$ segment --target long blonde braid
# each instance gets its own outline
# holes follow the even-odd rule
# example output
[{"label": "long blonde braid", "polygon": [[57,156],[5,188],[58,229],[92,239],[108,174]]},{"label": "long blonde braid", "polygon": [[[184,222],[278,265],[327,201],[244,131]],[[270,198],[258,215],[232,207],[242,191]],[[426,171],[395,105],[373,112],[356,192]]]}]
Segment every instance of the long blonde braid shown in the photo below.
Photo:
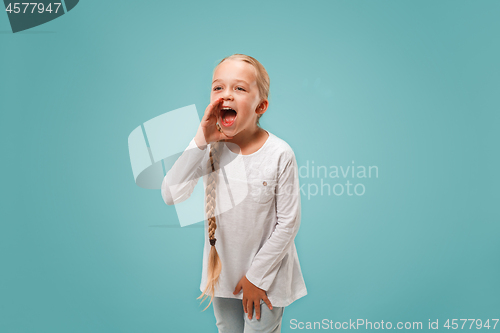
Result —
[{"label": "long blonde braid", "polygon": [[[207,169],[211,170],[207,177],[207,185],[205,193],[205,210],[209,224],[208,227],[208,233],[211,247],[208,258],[207,277],[207,284],[204,291],[197,299],[203,298],[200,304],[210,295],[210,301],[204,311],[209,307],[213,299],[216,285],[218,284],[222,266],[218,253],[215,247],[216,239],[214,235],[217,227],[216,222],[216,218],[214,213],[216,204],[216,184],[218,183],[219,173],[219,161],[222,150],[222,143],[226,140],[221,140],[211,144],[210,153],[210,157],[207,163]],[[222,129],[218,123],[216,123],[218,129],[222,134]]]}]

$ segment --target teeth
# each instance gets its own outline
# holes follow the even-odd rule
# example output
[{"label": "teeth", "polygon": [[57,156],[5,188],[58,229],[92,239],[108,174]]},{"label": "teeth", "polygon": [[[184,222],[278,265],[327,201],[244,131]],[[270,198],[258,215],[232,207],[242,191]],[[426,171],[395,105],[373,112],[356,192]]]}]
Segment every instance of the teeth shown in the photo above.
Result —
[{"label": "teeth", "polygon": [[233,110],[236,114],[236,110],[233,109],[229,107],[225,107],[220,110],[228,111],[226,110]]}]

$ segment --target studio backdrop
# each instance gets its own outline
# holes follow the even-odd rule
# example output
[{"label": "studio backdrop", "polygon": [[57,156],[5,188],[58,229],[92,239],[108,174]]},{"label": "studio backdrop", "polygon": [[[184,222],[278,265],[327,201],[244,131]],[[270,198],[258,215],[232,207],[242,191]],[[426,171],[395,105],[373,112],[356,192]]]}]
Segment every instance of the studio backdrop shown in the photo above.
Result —
[{"label": "studio backdrop", "polygon": [[270,77],[269,106],[259,125],[287,142],[293,148],[298,164],[302,210],[300,228],[294,241],[308,293],[284,310],[282,332],[302,330],[419,330],[500,332],[500,215],[499,211],[500,77],[500,2],[492,0],[466,1],[262,1],[238,2],[178,1],[74,1],[19,3],[5,0],[0,17],[0,90],[1,132],[0,332],[217,332],[213,310],[198,302],[205,236],[203,225],[203,189],[195,191],[188,206],[166,206],[159,190],[163,177],[194,136],[209,103],[213,69],[224,57],[237,53],[250,55],[263,63]]}]

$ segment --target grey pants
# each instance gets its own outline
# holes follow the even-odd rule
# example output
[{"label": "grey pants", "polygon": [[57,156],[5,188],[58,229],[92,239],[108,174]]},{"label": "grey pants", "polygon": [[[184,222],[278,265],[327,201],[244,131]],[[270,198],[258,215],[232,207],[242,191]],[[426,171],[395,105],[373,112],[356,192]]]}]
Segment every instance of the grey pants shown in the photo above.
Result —
[{"label": "grey pants", "polygon": [[281,333],[281,322],[284,311],[284,307],[273,307],[271,311],[262,299],[260,302],[261,312],[260,319],[256,321],[256,313],[254,308],[251,321],[248,317],[248,314],[244,312],[243,307],[242,300],[230,298],[214,297],[213,302],[212,302],[216,319],[216,324],[219,330],[219,333],[252,333],[256,332],[265,333]]}]

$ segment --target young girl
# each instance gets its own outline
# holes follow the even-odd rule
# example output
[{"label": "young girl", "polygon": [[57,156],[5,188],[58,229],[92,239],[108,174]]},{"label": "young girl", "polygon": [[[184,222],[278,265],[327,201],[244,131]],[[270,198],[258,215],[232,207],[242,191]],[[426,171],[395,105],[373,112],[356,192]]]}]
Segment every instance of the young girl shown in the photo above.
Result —
[{"label": "young girl", "polygon": [[182,202],[190,196],[199,178],[203,176],[205,192],[205,231],[208,235],[205,241],[201,287],[203,299],[210,296],[209,306],[212,302],[219,332],[280,332],[284,307],[307,294],[294,241],[300,224],[301,208],[298,169],[293,150],[285,141],[260,127],[259,120],[267,109],[270,81],[265,69],[255,58],[242,54],[235,54],[223,59],[214,70],[211,94],[211,101],[206,110],[196,135],[165,177],[161,187],[162,198],[170,205]]}]

